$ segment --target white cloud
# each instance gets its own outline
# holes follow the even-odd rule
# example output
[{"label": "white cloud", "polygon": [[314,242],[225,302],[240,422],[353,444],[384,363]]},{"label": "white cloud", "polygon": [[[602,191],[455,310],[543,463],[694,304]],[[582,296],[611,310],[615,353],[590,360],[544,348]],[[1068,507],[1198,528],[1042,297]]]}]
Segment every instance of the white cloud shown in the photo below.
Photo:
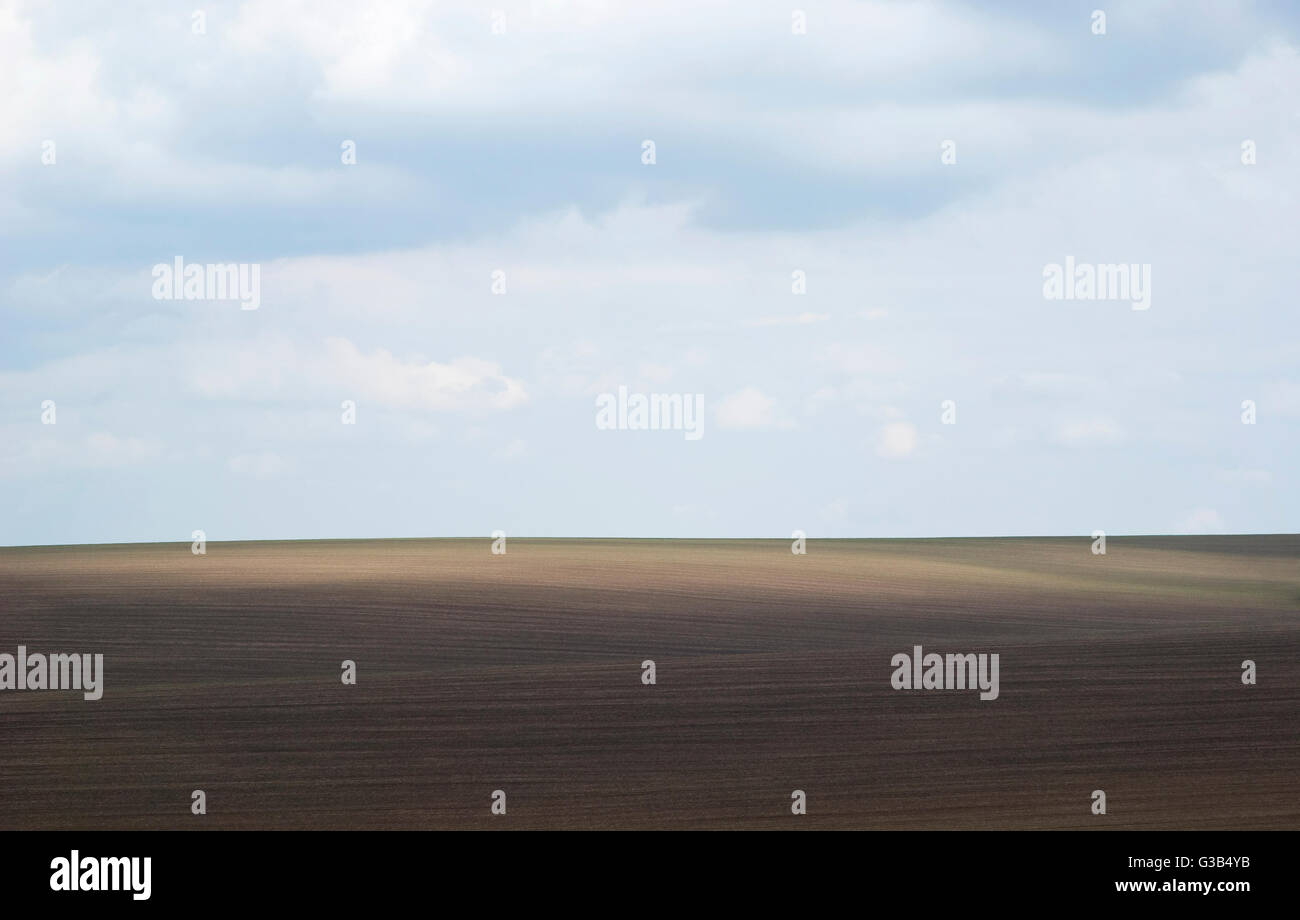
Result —
[{"label": "white cloud", "polygon": [[662,385],[668,383],[673,377],[675,372],[671,366],[650,362],[642,362],[637,370],[639,378],[648,382],[653,385]]},{"label": "white cloud", "polygon": [[249,476],[259,479],[266,479],[275,477],[287,471],[289,467],[285,460],[273,451],[249,454],[242,454],[231,457],[228,463],[228,468],[236,474]]},{"label": "white cloud", "polygon": [[518,460],[527,456],[529,452],[528,445],[526,441],[522,439],[516,438],[496,450],[493,455],[495,459],[502,460]]},{"label": "white cloud", "polygon": [[1124,435],[1122,429],[1114,420],[1104,417],[1068,421],[1060,425],[1056,432],[1056,441],[1067,446],[1078,447],[1109,445],[1118,443],[1123,440]]},{"label": "white cloud", "polygon": [[[1293,49],[1253,35],[1249,55],[1232,58],[1192,42],[1186,60],[1222,62],[1193,81],[1068,96],[1056,53],[1101,44],[952,4],[827,3],[811,11],[809,36],[790,37],[786,11],[682,0],[648,6],[579,1],[509,5],[509,34],[494,37],[481,4],[326,0],[209,11],[209,35],[192,38],[186,9],[146,14],[119,28],[42,4],[0,6],[0,98],[13,100],[0,141],[0,236],[105,220],[140,237],[89,250],[28,240],[14,248],[0,303],[17,321],[4,323],[0,463],[33,471],[73,463],[143,464],[210,444],[217,462],[253,444],[307,476],[320,437],[383,461],[392,438],[440,440],[455,451],[464,411],[485,428],[478,454],[512,453],[525,400],[557,440],[532,440],[528,461],[542,469],[576,423],[591,428],[586,392],[665,387],[727,396],[715,408],[719,423],[739,430],[789,427],[778,405],[796,407],[808,448],[830,457],[855,422],[882,457],[916,455],[921,433],[904,418],[933,420],[939,398],[956,397],[965,420],[896,472],[921,476],[944,449],[970,448],[972,484],[1038,468],[1046,442],[1078,447],[1132,441],[1133,465],[1170,470],[1158,503],[1117,475],[1118,500],[1165,527],[1221,457],[1209,427],[1226,418],[1235,463],[1257,467],[1294,452],[1294,427],[1274,423],[1300,413],[1291,284],[1294,218],[1300,195],[1300,64]],[[113,254],[172,244],[158,203],[220,245],[320,254],[263,260],[264,308],[256,313],[148,300],[148,264],[112,265]],[[1148,314],[1099,303],[1044,303],[1039,269],[1071,252],[1082,260],[1153,262],[1158,297]],[[558,149],[594,181],[515,187],[531,170],[482,168],[466,115],[493,149],[546,158]],[[737,202],[795,200],[769,191],[808,178],[830,207],[749,223],[744,207],[711,224]],[[465,176],[461,160],[503,188],[480,209],[443,209],[436,183]],[[871,211],[854,216],[820,193],[851,174],[872,182]],[[301,232],[256,232],[285,202],[318,207]],[[359,245],[352,235],[358,201],[386,230]],[[61,405],[57,433],[34,425],[34,406],[49,396]],[[401,149],[434,165],[416,177],[381,162]],[[635,162],[642,131],[660,141],[660,167],[645,170]],[[337,142],[358,130],[360,166],[340,167]],[[59,141],[60,166],[41,172],[39,139]],[[1259,400],[1259,426],[1234,424],[1241,398]],[[1243,168],[1238,145],[1246,132],[1259,142],[1260,164]],[[906,520],[950,522],[962,509],[930,506]],[[942,173],[937,142],[957,138],[959,165]],[[361,424],[339,426],[339,400],[358,399]],[[1150,30],[1189,19],[1156,2]],[[790,297],[790,267],[809,271],[809,295]],[[1212,502],[1239,525],[1254,515],[1221,495]],[[504,266],[510,294],[492,298],[487,278]],[[425,209],[411,231],[393,197]],[[1087,464],[1082,452],[1051,451],[1053,464]],[[276,467],[242,453],[241,473]],[[754,59],[787,62],[768,74],[753,71]],[[1188,67],[1148,61],[1163,79]],[[746,508],[718,504],[720,519],[738,518]],[[1267,482],[1247,469],[1226,482]]]},{"label": "white cloud", "polygon": [[756,327],[773,326],[806,325],[823,322],[830,320],[830,315],[825,313],[816,313],[807,312],[795,315],[773,316],[760,318],[745,324]]},{"label": "white cloud", "polygon": [[1225,529],[1225,524],[1218,512],[1209,508],[1198,508],[1187,515],[1183,526],[1184,532],[1198,534],[1207,534],[1222,533]]},{"label": "white cloud", "polygon": [[[491,34],[491,8],[473,0],[372,0],[363,7],[336,0],[293,0],[274,4],[245,3],[221,37],[242,60],[255,63],[269,54],[300,55],[312,64],[319,100],[406,111],[534,111],[541,107],[568,109],[602,105],[614,96],[638,112],[675,111],[692,121],[730,113],[723,100],[737,96],[736,80],[754,80],[753,61],[806,50],[809,76],[815,86],[875,87],[883,81],[924,84],[926,74],[943,74],[956,84],[962,74],[1014,73],[1017,66],[1050,61],[1050,37],[1009,19],[952,5],[827,0],[811,13],[808,36],[791,37],[789,13],[713,0],[666,0],[650,5],[581,0],[536,0],[499,6],[506,14],[505,35]],[[873,53],[860,53],[867,42]]]},{"label": "white cloud", "polygon": [[716,418],[720,428],[742,430],[768,429],[789,426],[777,414],[775,401],[751,385],[723,398],[716,409]]},{"label": "white cloud", "polygon": [[821,508],[821,515],[823,519],[838,522],[845,520],[847,518],[849,510],[849,504],[847,500],[843,498],[836,498]]},{"label": "white cloud", "polygon": [[90,434],[85,441],[84,465],[113,467],[134,465],[156,458],[161,452],[161,446],[154,439],[129,436],[119,436],[105,432]]},{"label": "white cloud", "polygon": [[4,443],[0,453],[0,476],[42,474],[50,470],[123,469],[154,463],[164,455],[165,446],[157,438],[115,434],[102,431],[83,435],[76,432],[74,419],[65,411],[58,425],[45,426],[34,423],[6,426],[2,432]]},{"label": "white cloud", "polygon": [[1236,483],[1263,484],[1272,483],[1273,475],[1271,471],[1263,469],[1234,469],[1232,470],[1222,470],[1218,472],[1219,478],[1227,482]]},{"label": "white cloud", "polygon": [[882,346],[873,342],[862,343],[844,342],[836,342],[826,348],[825,357],[827,365],[847,374],[856,375],[869,375],[892,374],[902,370],[904,363],[898,356]]},{"label": "white cloud", "polygon": [[346,339],[332,338],[326,341],[327,372],[342,388],[354,387],[363,397],[390,407],[440,410],[472,408],[505,409],[515,408],[528,400],[523,383],[503,374],[498,364],[473,357],[462,357],[445,364],[415,360],[403,361],[381,347],[365,354]]},{"label": "white cloud", "polygon": [[236,349],[227,344],[197,347],[189,376],[195,389],[206,397],[235,399],[252,402],[289,398],[297,400],[351,398],[385,408],[431,410],[512,409],[529,399],[523,382],[505,375],[497,363],[473,357],[460,357],[445,363],[398,357],[383,347],[364,352],[346,338],[332,337],[315,345],[301,346],[282,338],[265,338]]},{"label": "white cloud", "polygon": [[[1261,423],[1267,414],[1284,418],[1292,419],[1300,416],[1300,382],[1285,380],[1271,381],[1263,387],[1263,399],[1258,401],[1257,412]],[[1300,113],[1296,118],[1300,122]]]},{"label": "white cloud", "polygon": [[906,422],[895,422],[883,426],[880,432],[880,438],[877,450],[877,455],[891,459],[899,459],[909,456],[914,452],[917,445],[918,435],[917,429],[911,424]]}]

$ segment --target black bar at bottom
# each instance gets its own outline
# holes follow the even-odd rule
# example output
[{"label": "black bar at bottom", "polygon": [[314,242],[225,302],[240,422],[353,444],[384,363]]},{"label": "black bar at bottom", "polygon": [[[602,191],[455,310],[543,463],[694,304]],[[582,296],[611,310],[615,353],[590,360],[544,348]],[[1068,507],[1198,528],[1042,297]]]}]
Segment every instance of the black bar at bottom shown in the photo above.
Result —
[{"label": "black bar at bottom", "polygon": [[[603,903],[610,911],[673,913],[689,898],[743,902],[810,907],[809,898],[848,897],[863,905],[914,906],[921,916],[963,907],[1092,903],[1213,907],[1216,911],[1294,900],[1294,834],[1257,832],[876,832],[803,834],[703,833],[588,833],[492,834],[477,832],[221,832],[10,832],[1,835],[0,891],[7,906],[33,902],[73,908],[284,905],[297,911],[315,905],[328,909],[398,903],[404,898],[462,894],[489,907],[512,902],[547,904]],[[74,850],[79,869],[76,883],[70,877]],[[145,893],[143,857],[149,857],[147,899]],[[100,884],[120,890],[83,890]],[[142,858],[127,865],[120,857]]]}]

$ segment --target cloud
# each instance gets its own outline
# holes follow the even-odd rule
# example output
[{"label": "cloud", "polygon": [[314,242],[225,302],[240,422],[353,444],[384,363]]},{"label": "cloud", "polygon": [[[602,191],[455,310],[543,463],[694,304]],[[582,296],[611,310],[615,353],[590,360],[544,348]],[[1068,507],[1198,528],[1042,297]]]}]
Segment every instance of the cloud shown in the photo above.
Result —
[{"label": "cloud", "polygon": [[917,429],[911,424],[906,422],[895,422],[886,425],[881,428],[877,454],[882,457],[893,459],[900,459],[909,456],[914,452],[917,445],[918,435]]},{"label": "cloud", "polygon": [[825,360],[828,365],[843,373],[857,376],[870,375],[893,374],[903,369],[905,362],[889,350],[874,342],[855,343],[838,341],[825,348]]},{"label": "cloud", "polygon": [[751,321],[746,325],[758,327],[773,326],[806,325],[823,322],[830,320],[830,315],[825,313],[816,313],[806,312],[797,315],[775,316],[764,317]]},{"label": "cloud", "polygon": [[775,401],[756,388],[751,386],[731,394],[723,398],[716,409],[716,419],[720,428],[736,430],[752,430],[788,427],[788,422],[783,421],[777,414]]},{"label": "cloud", "polygon": [[[1212,6],[1188,17],[1168,3],[1145,3],[1104,39],[1046,8],[832,1],[810,10],[808,36],[791,36],[787,11],[683,0],[645,6],[584,0],[507,4],[507,34],[491,34],[491,10],[465,0],[248,4],[208,12],[208,35],[191,35],[188,9],[140,8],[136,16],[0,0],[0,96],[14,100],[0,144],[0,461],[26,478],[1,493],[0,539],[112,529],[112,489],[87,502],[52,478],[71,464],[105,463],[106,478],[142,465],[171,493],[235,514],[248,492],[262,489],[268,528],[300,533],[302,506],[285,484],[327,495],[349,471],[371,470],[365,498],[314,516],[312,525],[346,536],[363,517],[375,536],[429,524],[479,533],[483,496],[497,497],[559,533],[676,531],[670,506],[632,495],[623,503],[565,501],[567,476],[610,495],[614,473],[569,448],[592,428],[587,394],[619,386],[699,392],[732,430],[796,430],[756,456],[748,438],[709,439],[684,462],[663,440],[621,441],[617,477],[683,476],[677,504],[709,507],[739,533],[770,533],[733,470],[776,476],[792,450],[821,457],[825,482],[856,482],[862,458],[845,441],[897,458],[898,497],[847,494],[842,532],[1059,532],[1097,497],[1080,491],[1040,507],[1014,501],[1025,488],[1093,475],[1127,517],[1116,530],[1155,532],[1202,499],[1233,524],[1256,530],[1293,529],[1299,499],[1276,478],[1214,474],[1226,464],[1259,471],[1296,452],[1299,409],[1292,231],[1300,190],[1300,70],[1293,16]],[[263,266],[260,311],[149,298],[149,266],[180,253],[196,262],[255,261]],[[1044,302],[1040,269],[1072,253],[1082,262],[1151,262],[1159,295],[1147,313],[1098,302]],[[193,468],[229,485],[232,461],[249,478],[230,493],[194,494]],[[489,460],[518,441],[529,447],[507,483]],[[1090,447],[1121,443],[1127,460],[1096,475]],[[790,499],[813,515],[833,496],[791,484]],[[962,424],[930,436],[945,398],[960,403]],[[164,534],[162,504],[138,510],[139,527]],[[36,408],[47,398],[59,403],[58,431],[41,428]],[[970,500],[951,502],[924,487],[941,475]],[[1259,400],[1259,425],[1236,422],[1243,398]],[[641,138],[658,141],[659,165],[639,164]],[[342,399],[358,400],[359,424],[339,425]],[[58,166],[39,165],[42,139],[58,141]],[[294,475],[257,482],[273,455]],[[808,295],[790,296],[792,269],[808,272]],[[339,163],[342,139],[358,141],[358,165]],[[1258,165],[1240,164],[1243,137],[1258,142]],[[957,165],[939,164],[942,139],[958,142]],[[492,295],[490,274],[504,269],[509,293]],[[1156,482],[1127,475],[1160,468]]]},{"label": "cloud", "polygon": [[155,463],[164,455],[165,445],[156,438],[116,434],[104,431],[82,434],[75,433],[75,424],[65,412],[58,426],[37,426],[33,435],[32,428],[13,425],[5,432],[4,447],[0,452],[0,476],[32,476],[56,470],[117,470]]},{"label": "cloud", "polygon": [[1113,419],[1102,417],[1070,421],[1061,424],[1056,431],[1056,442],[1073,447],[1085,447],[1117,444],[1123,440],[1124,436],[1122,429]]},{"label": "cloud", "polygon": [[1212,534],[1225,532],[1225,524],[1219,513],[1213,509],[1205,508],[1198,508],[1187,515],[1184,522],[1183,531],[1187,533],[1200,534]]},{"label": "cloud", "polygon": [[439,410],[477,408],[498,410],[515,408],[528,400],[523,383],[504,375],[497,363],[471,357],[462,357],[445,364],[434,362],[402,361],[383,348],[364,353],[346,339],[332,338],[326,341],[327,371],[344,388],[351,386],[364,397],[389,407]]},{"label": "cloud", "polygon": [[89,466],[104,466],[108,467],[134,465],[157,457],[161,452],[161,448],[157,441],[147,438],[128,436],[119,436],[105,432],[90,434],[85,440],[85,464]]},{"label": "cloud", "polygon": [[835,498],[821,508],[820,513],[822,518],[828,520],[838,522],[845,520],[847,518],[850,506],[847,500],[843,498]]},{"label": "cloud", "polygon": [[1300,382],[1285,380],[1271,380],[1263,387],[1264,399],[1259,402],[1258,415],[1261,421],[1269,414],[1288,419],[1300,417]]},{"label": "cloud", "polygon": [[641,363],[638,369],[638,375],[639,379],[647,381],[652,385],[658,386],[668,383],[673,377],[675,372],[673,367],[648,361]]},{"label": "cloud", "polygon": [[[344,0],[316,0],[208,10],[208,34],[194,35],[184,9],[139,10],[126,29],[109,15],[20,2],[0,8],[0,96],[13,100],[0,141],[0,165],[11,164],[0,207],[29,216],[21,231],[67,229],[67,210],[101,234],[103,223],[145,237],[149,224],[124,220],[146,206],[167,239],[165,215],[230,217],[224,230],[251,238],[266,225],[265,245],[295,248],[344,236],[371,250],[369,216],[408,244],[429,238],[424,209],[431,200],[459,239],[479,231],[488,212],[498,227],[566,203],[599,213],[651,181],[636,159],[646,131],[658,134],[662,164],[674,167],[673,197],[702,201],[716,226],[840,226],[863,213],[925,215],[1023,176],[1047,174],[1111,151],[1138,158],[1154,145],[1195,155],[1223,145],[1240,125],[1285,123],[1261,117],[1279,103],[1263,89],[1295,82],[1288,22],[1267,10],[1131,16],[1103,42],[1085,41],[1055,18],[948,3],[825,2],[810,14],[808,35],[793,36],[783,15],[731,3],[676,0],[650,7],[596,2],[506,4],[507,32],[492,34],[492,11],[473,1],[377,0],[362,7]],[[1138,74],[1106,67],[1154,35],[1188,40],[1179,54],[1144,54]],[[1273,192],[1238,170],[1215,172],[1213,180],[1269,200]],[[57,139],[65,164],[95,167],[39,172],[39,141]],[[527,152],[528,170],[483,169],[484,159],[509,148]],[[939,140],[957,139],[959,164],[937,178]],[[346,137],[358,142],[358,166],[341,168],[338,145]],[[300,209],[328,222],[334,226],[303,228]],[[1262,150],[1281,150],[1287,138],[1261,136]],[[754,69],[755,61],[785,61],[781,68]]]},{"label": "cloud", "polygon": [[251,454],[242,454],[231,457],[228,463],[228,468],[234,473],[261,479],[273,478],[286,472],[289,468],[285,460],[273,451]]},{"label": "cloud", "polygon": [[1219,470],[1217,476],[1224,481],[1232,483],[1267,484],[1273,482],[1273,475],[1271,471],[1263,469],[1232,469],[1232,470]]},{"label": "cloud", "polygon": [[493,454],[494,458],[498,460],[509,461],[519,460],[525,458],[529,452],[528,444],[524,439],[516,438],[506,444],[495,450]]},{"label": "cloud", "polygon": [[269,338],[235,349],[213,345],[196,349],[200,357],[191,363],[191,384],[203,396],[253,402],[288,399],[302,401],[337,395],[385,408],[440,411],[476,409],[503,410],[519,407],[529,399],[524,383],[503,373],[498,363],[473,357],[460,357],[445,363],[415,359],[401,359],[383,347],[364,352],[346,338],[331,337],[313,346],[300,346],[287,339]]}]

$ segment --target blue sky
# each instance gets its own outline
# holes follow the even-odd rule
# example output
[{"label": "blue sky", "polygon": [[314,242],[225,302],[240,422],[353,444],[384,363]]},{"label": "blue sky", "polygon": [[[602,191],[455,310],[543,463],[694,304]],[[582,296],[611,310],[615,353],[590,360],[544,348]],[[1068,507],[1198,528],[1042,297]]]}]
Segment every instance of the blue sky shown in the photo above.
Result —
[{"label": "blue sky", "polygon": [[[1285,4],[1137,2],[1106,6],[1106,34],[1093,34],[1096,3],[806,3],[807,34],[792,34],[790,3],[208,3],[200,34],[187,6],[0,3],[0,544],[22,544],[234,539],[514,535],[811,537],[1296,531],[1300,508],[1294,477],[1300,402],[1297,229],[1300,219],[1300,17]],[[622,385],[635,392],[703,394],[705,433],[597,430],[595,398]],[[262,304],[153,299],[151,269],[180,255],[188,262],[259,264]],[[1042,270],[1071,256],[1078,263],[1151,265],[1151,309],[1115,300],[1045,300]],[[341,424],[342,401],[356,402],[356,425]],[[1242,401],[1255,402],[1256,424],[1242,425]],[[345,139],[356,142],[356,164],[340,161]],[[943,401],[956,402],[956,425],[941,421]],[[56,403],[56,424],[41,424],[44,401]],[[806,294],[792,294],[793,271],[805,272]],[[656,163],[641,162],[645,139],[656,142]]]}]

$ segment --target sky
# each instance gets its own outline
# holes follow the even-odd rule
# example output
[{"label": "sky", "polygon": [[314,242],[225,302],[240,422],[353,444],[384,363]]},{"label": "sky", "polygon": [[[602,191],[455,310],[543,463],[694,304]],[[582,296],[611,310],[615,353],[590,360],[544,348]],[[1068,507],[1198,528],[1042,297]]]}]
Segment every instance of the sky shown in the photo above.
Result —
[{"label": "sky", "polygon": [[[1295,473],[1300,415],[1300,8],[1284,3],[1137,2],[1089,3],[632,2],[332,2],[168,3],[0,3],[0,545],[207,540],[470,536],[819,537],[1297,532]],[[597,400],[620,391],[701,398],[700,435],[597,426]],[[257,267],[258,308],[229,299],[157,298],[155,267],[176,261]],[[1148,297],[1046,297],[1045,272],[1065,264],[1149,270]]]}]

